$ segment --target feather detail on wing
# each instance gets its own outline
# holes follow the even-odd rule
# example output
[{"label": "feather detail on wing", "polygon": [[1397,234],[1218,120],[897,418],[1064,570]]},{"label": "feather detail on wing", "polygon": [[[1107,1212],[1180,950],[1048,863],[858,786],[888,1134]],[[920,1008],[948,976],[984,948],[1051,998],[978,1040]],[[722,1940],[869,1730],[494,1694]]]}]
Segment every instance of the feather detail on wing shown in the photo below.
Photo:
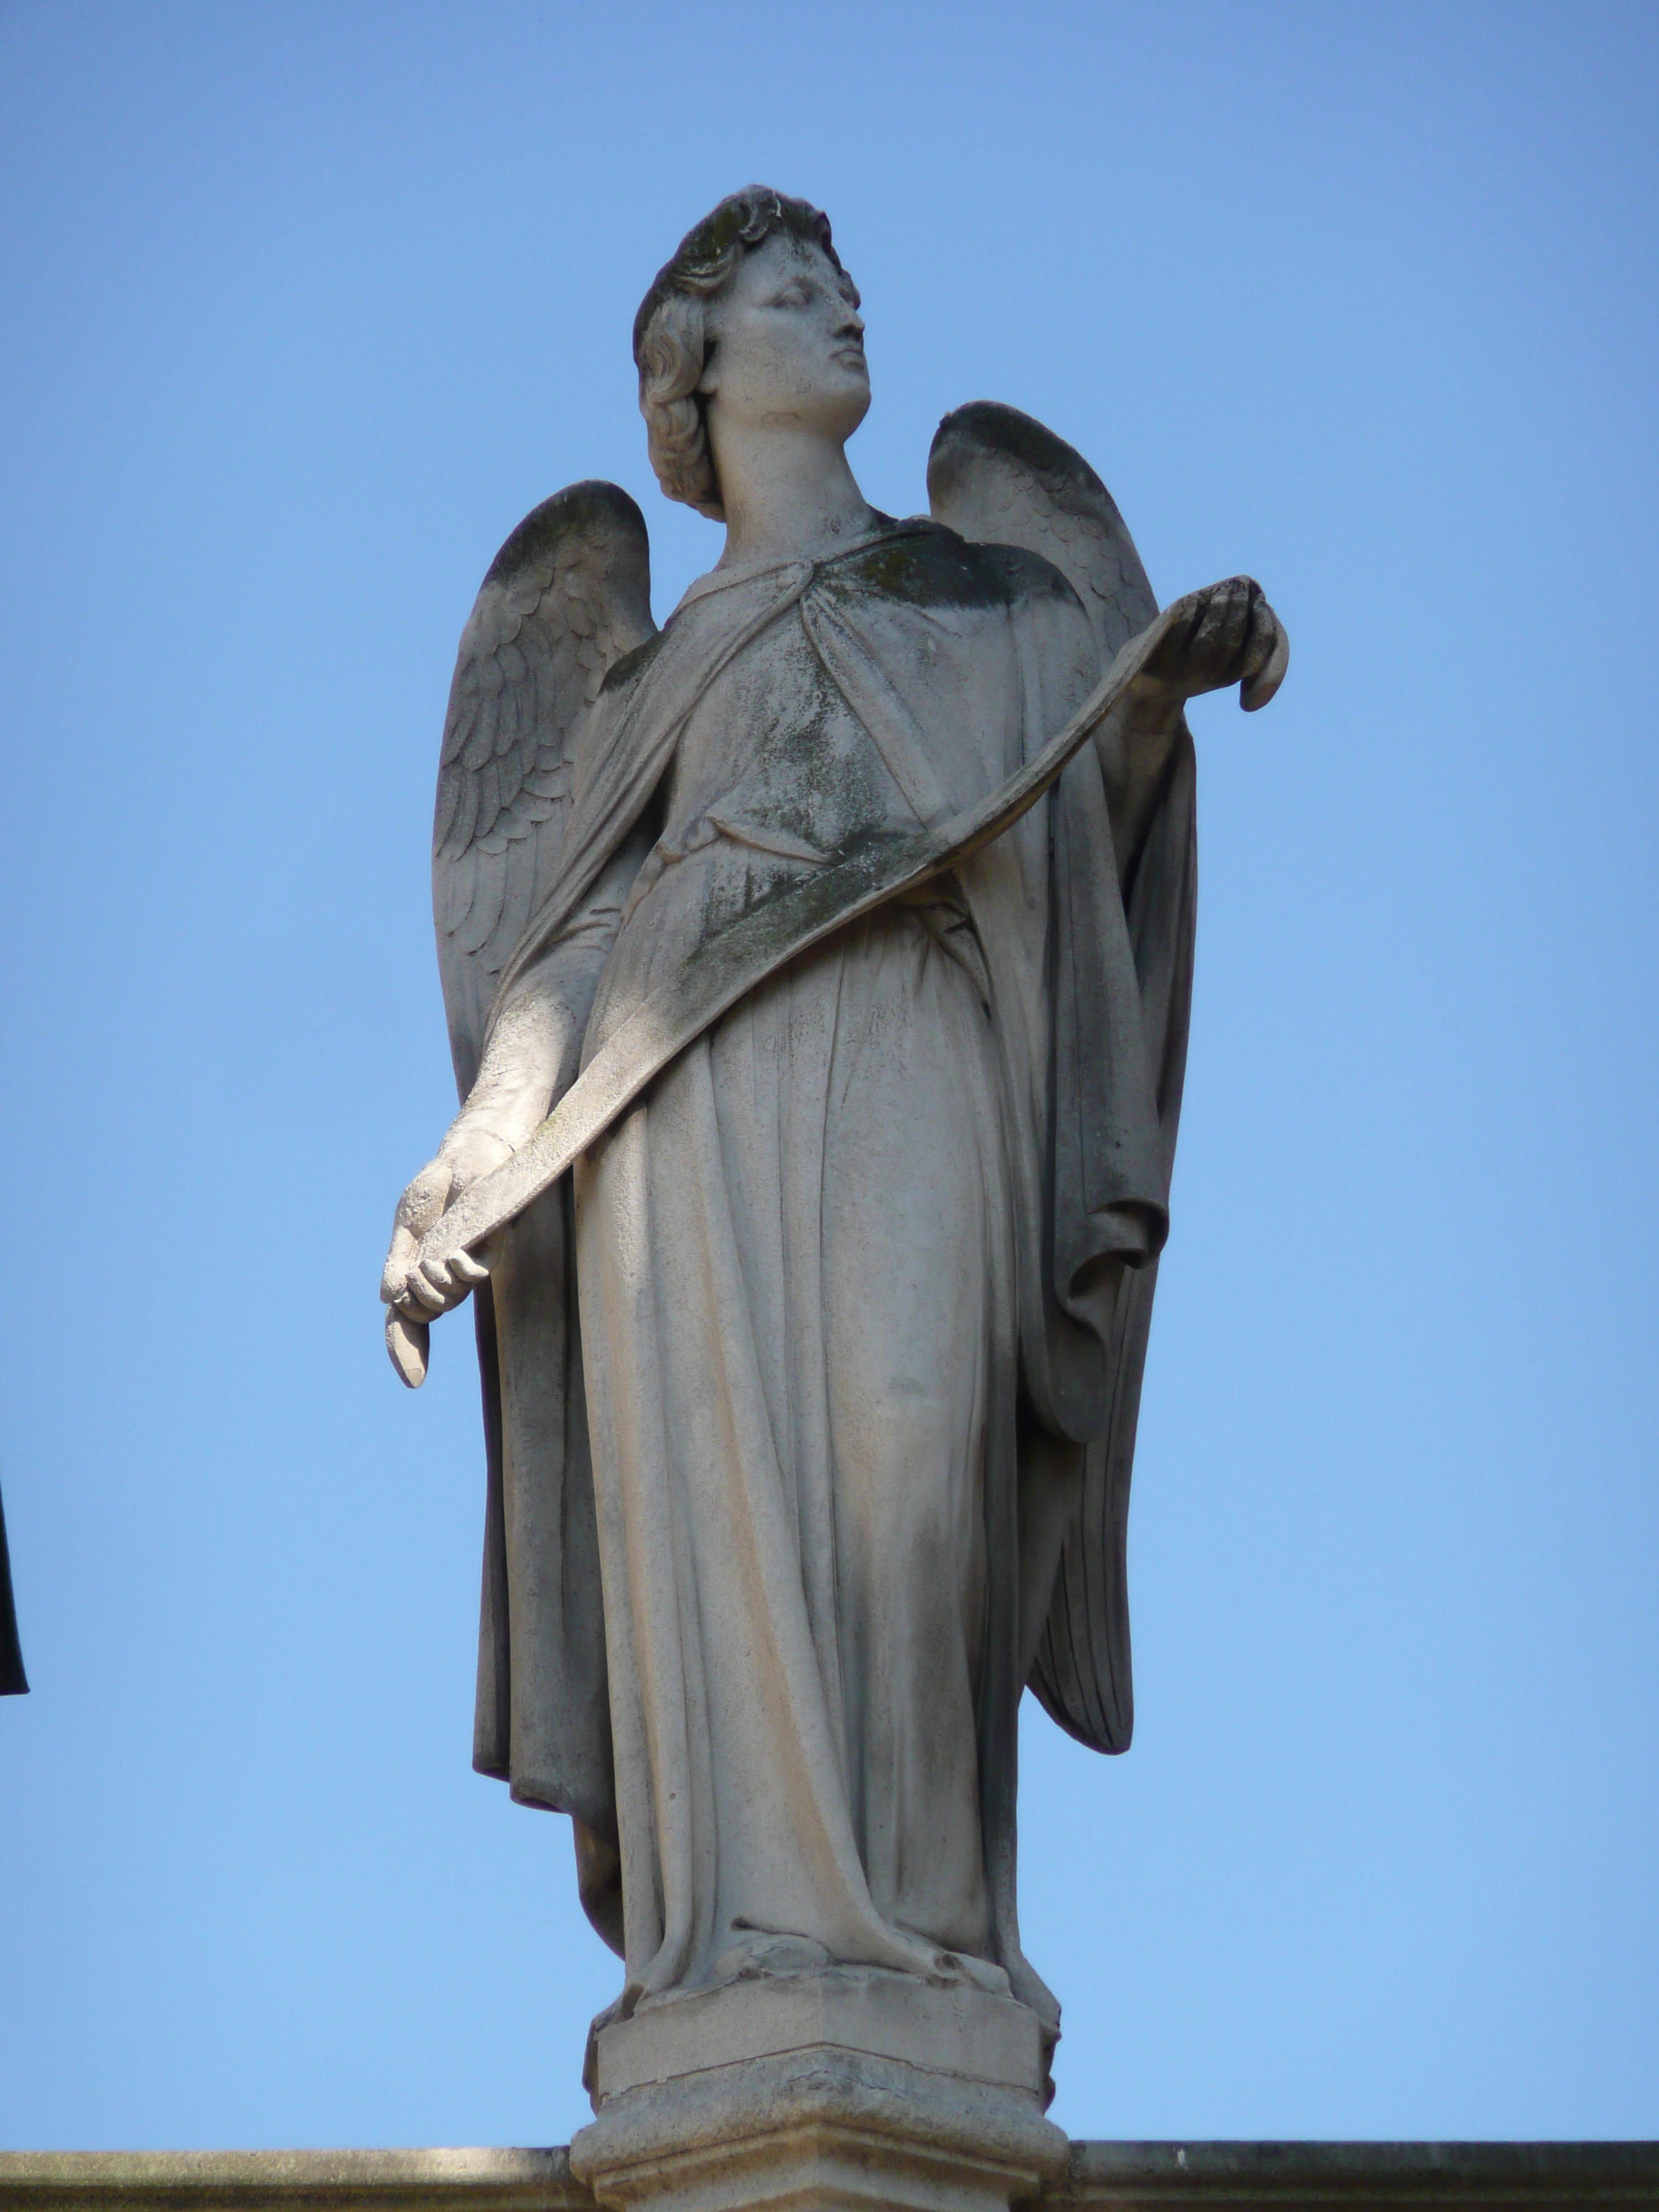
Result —
[{"label": "feather detail on wing", "polygon": [[[975,542],[1008,544],[1047,558],[1074,586],[1106,662],[1159,611],[1142,563],[1114,500],[1093,470],[1070,446],[1031,417],[998,403],[973,402],[944,418],[930,453],[927,477],[933,517]],[[1094,1749],[1117,1753],[1129,1747],[1133,1713],[1127,1577],[1127,1522],[1139,1405],[1157,1271],[1157,1262],[1122,1275],[1109,1352],[1112,1383],[1108,1427],[1085,1451],[1082,1474],[1029,1685],[1057,1723]],[[1122,890],[1139,984],[1164,1156],[1172,1161],[1181,1102],[1190,1006],[1196,880],[1194,750],[1183,723],[1171,753],[1151,822]]]},{"label": "feather detail on wing", "polygon": [[1108,664],[1126,640],[1146,628],[1159,611],[1144,568],[1114,500],[1097,474],[1074,449],[1034,419],[1009,406],[981,400],[958,408],[942,421],[929,454],[927,482],[932,516],[974,542],[1010,544],[1040,554],[1064,574],[1079,596]]},{"label": "feather detail on wing", "polygon": [[434,901],[441,972],[458,1084],[464,1098],[477,1076],[488,1011],[500,973],[550,884],[568,812],[575,741],[611,664],[656,633],[649,606],[649,559],[647,526],[635,501],[611,483],[586,481],[562,491],[533,510],[507,539],[489,570],[461,639],[444,731],[434,827]]}]

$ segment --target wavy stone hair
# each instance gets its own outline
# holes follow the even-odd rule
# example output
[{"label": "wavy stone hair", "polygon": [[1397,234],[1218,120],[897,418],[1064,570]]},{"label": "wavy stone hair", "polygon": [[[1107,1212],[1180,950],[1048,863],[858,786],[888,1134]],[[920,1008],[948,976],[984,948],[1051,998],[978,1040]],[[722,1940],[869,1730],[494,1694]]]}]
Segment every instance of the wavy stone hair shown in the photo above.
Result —
[{"label": "wavy stone hair", "polygon": [[845,274],[832,244],[830,219],[811,204],[756,185],[727,198],[689,232],[655,279],[635,318],[632,348],[640,378],[640,408],[647,423],[650,459],[664,493],[717,521],[726,519],[706,428],[706,399],[697,390],[708,355],[706,307],[731,283],[744,254],[779,230],[820,248],[837,271]]}]

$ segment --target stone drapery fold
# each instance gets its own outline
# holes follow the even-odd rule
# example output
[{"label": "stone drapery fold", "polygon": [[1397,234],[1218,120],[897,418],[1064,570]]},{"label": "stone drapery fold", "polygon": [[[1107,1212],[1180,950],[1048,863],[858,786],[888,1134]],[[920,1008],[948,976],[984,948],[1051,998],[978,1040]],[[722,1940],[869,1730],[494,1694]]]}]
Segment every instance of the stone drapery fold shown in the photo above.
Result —
[{"label": "stone drapery fold", "polygon": [[[1163,1241],[1190,967],[1190,781],[1172,770],[1143,845],[1120,884],[1099,763],[1087,747],[1031,815],[962,868],[956,890],[987,1010],[1009,1232],[1009,1325],[1018,1344],[996,1448],[1058,1443],[1068,1476],[1030,1513],[1017,1510],[1013,1481],[984,1494],[996,1543],[1058,1562],[1057,1632],[1047,1591],[988,1586],[983,1651],[975,1670],[981,1837],[996,1953],[1018,1959],[1013,1903],[1013,1720],[1027,1666],[1045,1704],[1085,1739],[1118,1749],[1090,1668],[1116,1638],[1127,1684],[1121,1547],[1077,1588],[1079,1516],[1111,1540],[1127,1474],[1154,1257]],[[893,784],[896,820],[929,820],[994,788],[1059,726],[1097,678],[1097,651],[1068,586],[1033,556],[967,545],[935,525],[894,526],[833,563],[798,564],[696,589],[656,641],[607,688],[589,729],[556,880],[505,972],[495,1007],[557,975],[567,947],[586,928],[596,883],[630,846],[645,858],[653,830],[672,838],[683,737],[700,710],[793,623]],[[572,1812],[581,1825],[585,1899],[606,1938],[623,1948],[612,1711],[569,1184],[548,1193],[503,1235],[477,1318],[490,1460],[475,1765],[511,1780],[515,1797]],[[614,951],[601,976],[586,1053],[627,1010],[626,959]],[[658,897],[649,884],[631,907],[612,908],[623,947],[651,930]],[[769,866],[812,865],[798,828],[773,836]],[[694,1049],[707,1058],[740,1007]]]}]

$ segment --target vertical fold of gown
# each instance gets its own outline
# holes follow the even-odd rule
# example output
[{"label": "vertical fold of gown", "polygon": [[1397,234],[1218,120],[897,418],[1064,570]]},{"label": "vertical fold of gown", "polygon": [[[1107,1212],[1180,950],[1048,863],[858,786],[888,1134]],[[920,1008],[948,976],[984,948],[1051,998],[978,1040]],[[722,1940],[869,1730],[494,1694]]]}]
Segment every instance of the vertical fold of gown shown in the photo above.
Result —
[{"label": "vertical fold of gown", "polygon": [[1014,1559],[987,1534],[1009,1522],[1017,1351],[1012,1218],[994,1037],[978,982],[919,909],[889,908],[793,963],[682,1057],[580,1171],[579,1265],[618,1784],[628,1978],[623,2009],[654,1994],[825,1956],[1006,1986],[1025,1978],[980,1802],[984,1692]]},{"label": "vertical fold of gown", "polygon": [[[481,1336],[487,1403],[501,1409],[479,1666],[481,1762],[527,1798],[576,1814],[584,1902],[629,1963],[623,2007],[747,1969],[855,1960],[1005,1984],[1055,2031],[1058,2007],[1021,1955],[1015,1903],[1018,1706],[1060,1552],[1079,1523],[1084,1442],[1111,1426],[1123,1495],[1138,1365],[1118,1358],[1121,1281],[1162,1243],[1170,1175],[1143,997],[1100,763],[1085,750],[1044,802],[963,866],[934,905],[890,908],[793,963],[687,1051],[577,1171],[579,1333],[550,1249],[491,1280],[497,1339]],[[611,679],[589,726],[560,874],[504,975],[500,994],[587,1006],[582,1062],[731,920],[833,854],[993,790],[1061,725],[1098,681],[1098,645],[1073,586],[1042,560],[922,523],[889,526],[833,560],[695,586],[650,653]],[[641,849],[596,982],[581,899],[633,844]],[[553,1390],[581,1339],[586,1391]]]}]

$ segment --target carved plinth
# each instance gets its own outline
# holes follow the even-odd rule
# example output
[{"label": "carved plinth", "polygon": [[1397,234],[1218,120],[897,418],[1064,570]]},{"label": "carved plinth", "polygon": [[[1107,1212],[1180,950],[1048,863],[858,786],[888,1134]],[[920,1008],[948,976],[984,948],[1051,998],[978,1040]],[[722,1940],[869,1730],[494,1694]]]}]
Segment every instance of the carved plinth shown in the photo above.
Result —
[{"label": "carved plinth", "polygon": [[1036,2021],[1022,2005],[969,1989],[935,1989],[895,1974],[837,1971],[750,1983],[667,2002],[606,2030],[598,2038],[596,2118],[571,2144],[571,2167],[605,2205],[652,2208],[652,2212],[1000,2212],[1066,2172],[1067,2139],[1042,2116],[1043,2066]]}]

